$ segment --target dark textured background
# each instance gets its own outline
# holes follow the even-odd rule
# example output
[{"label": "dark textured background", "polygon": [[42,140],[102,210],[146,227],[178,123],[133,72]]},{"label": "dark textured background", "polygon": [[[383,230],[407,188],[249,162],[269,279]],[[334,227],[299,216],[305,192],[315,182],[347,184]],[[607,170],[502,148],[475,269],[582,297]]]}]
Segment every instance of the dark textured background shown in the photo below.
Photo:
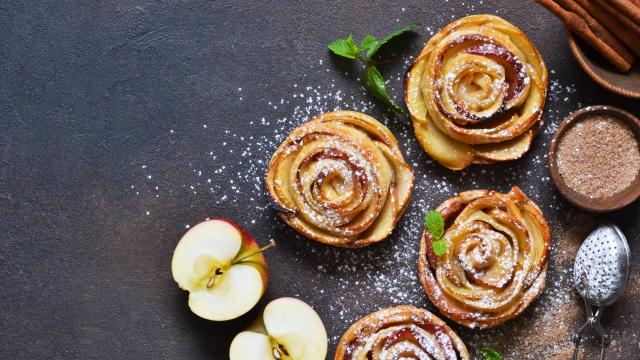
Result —
[{"label": "dark textured background", "polygon": [[[382,51],[383,58],[400,52],[405,56],[382,69],[387,74],[403,74],[406,63],[428,39],[430,32],[465,14],[494,12],[522,28],[538,46],[556,83],[547,103],[548,127],[577,107],[598,103],[614,105],[639,114],[640,103],[607,93],[585,76],[569,53],[560,23],[533,3],[520,1],[447,2],[409,1],[274,2],[216,1],[0,1],[0,359],[224,359],[232,336],[252,320],[267,301],[282,296],[297,296],[311,303],[322,316],[330,336],[330,357],[337,339],[352,321],[376,309],[404,302],[433,309],[414,279],[421,214],[454,192],[478,186],[504,190],[517,183],[541,205],[555,233],[548,287],[539,303],[516,320],[496,330],[477,332],[456,328],[473,353],[490,344],[511,358],[567,359],[569,332],[585,319],[580,304],[570,284],[568,271],[581,237],[594,225],[608,218],[620,224],[629,237],[634,256],[630,292],[604,316],[615,340],[609,355],[619,359],[637,359],[640,322],[638,246],[639,204],[607,216],[593,216],[577,210],[560,199],[547,178],[544,153],[553,130],[542,133],[528,156],[508,164],[472,168],[459,175],[442,169],[418,149],[407,118],[396,118],[368,98],[355,80],[358,69],[327,54],[326,43],[352,31],[358,40],[369,31],[379,36],[399,26],[418,20],[422,28]],[[398,136],[418,178],[411,208],[388,241],[362,251],[338,250],[306,241],[278,221],[265,204],[254,175],[261,173],[265,165],[239,157],[241,150],[278,132],[283,136],[299,121],[292,96],[293,86],[335,85],[359,108],[385,121]],[[262,243],[274,237],[280,245],[266,255],[272,276],[267,293],[256,309],[236,321],[218,324],[198,319],[186,308],[186,296],[171,279],[170,260],[175,243],[185,231],[185,224],[194,224],[209,216],[226,216],[237,220]],[[194,177],[198,170],[213,175],[224,163],[231,169],[206,185]],[[254,146],[255,157],[267,160],[277,141]],[[401,79],[392,75],[390,92],[402,97]],[[256,124],[262,118],[281,119],[277,128]],[[396,275],[402,281],[397,288],[386,287]],[[282,98],[291,99],[278,107],[269,104]],[[378,277],[386,289],[375,286]]]}]

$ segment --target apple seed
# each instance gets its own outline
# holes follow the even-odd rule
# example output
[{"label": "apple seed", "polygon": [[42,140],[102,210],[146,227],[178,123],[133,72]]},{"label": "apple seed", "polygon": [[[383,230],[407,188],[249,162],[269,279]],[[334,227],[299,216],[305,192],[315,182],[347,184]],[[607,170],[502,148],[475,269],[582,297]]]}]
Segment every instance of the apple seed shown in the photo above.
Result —
[{"label": "apple seed", "polygon": [[222,272],[221,268],[216,268],[212,274],[207,284],[207,288],[210,288],[214,285],[216,280],[222,275],[223,275],[223,270]]}]

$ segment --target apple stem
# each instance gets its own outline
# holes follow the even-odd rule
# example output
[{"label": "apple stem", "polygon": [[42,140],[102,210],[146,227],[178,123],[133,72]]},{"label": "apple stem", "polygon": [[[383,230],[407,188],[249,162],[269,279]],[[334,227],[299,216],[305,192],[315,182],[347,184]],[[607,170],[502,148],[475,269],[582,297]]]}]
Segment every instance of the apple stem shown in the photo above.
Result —
[{"label": "apple stem", "polygon": [[[238,259],[233,261],[232,264],[237,264],[255,255],[276,246],[275,240],[271,240],[269,244]],[[210,288],[214,286],[216,281],[223,273],[222,268],[218,267],[219,268],[215,268],[211,275],[207,284],[207,288]]]},{"label": "apple stem", "polygon": [[275,241],[272,239],[269,244],[264,246],[259,249],[244,256],[239,259],[233,261],[232,263],[235,264],[239,263],[255,255],[271,248],[275,247],[276,245]]}]

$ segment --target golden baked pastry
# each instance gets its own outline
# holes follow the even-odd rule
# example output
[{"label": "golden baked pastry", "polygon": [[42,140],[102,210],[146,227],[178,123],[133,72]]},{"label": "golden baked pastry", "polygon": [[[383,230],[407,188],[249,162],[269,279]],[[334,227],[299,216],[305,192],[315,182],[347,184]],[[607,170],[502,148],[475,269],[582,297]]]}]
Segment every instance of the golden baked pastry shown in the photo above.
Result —
[{"label": "golden baked pastry", "polygon": [[421,239],[419,259],[419,277],[426,293],[442,314],[456,322],[471,328],[482,328],[493,327],[519,315],[540,295],[545,285],[548,255],[551,239],[550,231],[541,210],[518,187],[514,187],[506,194],[485,190],[475,190],[463,192],[440,205],[437,209],[443,216],[445,223],[444,239],[447,245],[447,253],[439,257],[434,254],[431,234],[426,230]]},{"label": "golden baked pastry", "polygon": [[373,118],[362,113],[350,111],[337,111],[321,114],[293,130],[272,157],[265,178],[266,187],[280,212],[281,218],[291,226],[309,238],[334,246],[354,248],[366,246],[382,240],[388,236],[405,210],[413,189],[413,172],[402,156],[396,139],[386,127]]},{"label": "golden baked pastry", "polygon": [[470,356],[464,344],[457,334],[440,319],[426,310],[410,306],[397,306],[381,310],[368,315],[354,323],[343,335],[336,349],[335,360],[370,360],[417,359],[463,360],[471,360]]},{"label": "golden baked pastry", "polygon": [[505,20],[492,15],[473,15],[458,20],[448,25],[431,38],[409,69],[405,83],[405,98],[412,120],[416,136],[421,146],[433,159],[452,170],[460,170],[474,163],[491,163],[515,159],[523,155],[529,148],[541,119],[548,83],[547,71],[541,56],[528,37],[520,30]]}]

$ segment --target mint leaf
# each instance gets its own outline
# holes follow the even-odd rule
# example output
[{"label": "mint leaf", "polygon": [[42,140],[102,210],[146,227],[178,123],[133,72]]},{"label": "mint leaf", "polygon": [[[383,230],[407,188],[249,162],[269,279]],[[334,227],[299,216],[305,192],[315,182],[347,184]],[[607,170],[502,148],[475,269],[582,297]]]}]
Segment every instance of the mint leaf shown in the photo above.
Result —
[{"label": "mint leaf", "polygon": [[439,211],[433,210],[429,210],[426,215],[424,220],[424,224],[427,229],[430,233],[434,240],[439,240],[444,234],[444,225],[445,227],[444,219],[442,215]]},{"label": "mint leaf", "polygon": [[443,216],[439,211],[433,210],[429,210],[425,216],[424,220],[424,224],[427,229],[431,235],[432,239],[432,244],[433,250],[436,256],[444,256],[447,252],[447,246],[446,242],[443,238],[444,234],[444,230],[445,224]]},{"label": "mint leaf", "polygon": [[441,240],[434,240],[432,243],[433,250],[435,255],[439,257],[445,255],[447,252],[447,245],[444,239],[439,239]]},{"label": "mint leaf", "polygon": [[495,350],[489,347],[481,349],[481,355],[483,360],[502,360],[502,358],[500,354]]},{"label": "mint leaf", "polygon": [[374,36],[370,34],[365,36],[358,47],[358,51],[359,53],[369,49],[370,47],[375,45],[377,42]]},{"label": "mint leaf", "polygon": [[353,40],[352,35],[350,35],[346,38],[338,39],[328,44],[328,48],[337,55],[345,57],[345,58],[354,59],[359,55],[358,47]]},{"label": "mint leaf", "polygon": [[373,46],[369,47],[366,54],[366,58],[370,60],[377,52],[382,46],[392,39],[404,33],[412,30],[418,26],[418,24],[414,23],[396,30],[375,43]]},{"label": "mint leaf", "polygon": [[392,101],[389,96],[387,92],[385,83],[384,79],[381,74],[375,66],[371,65],[366,68],[363,77],[363,81],[364,85],[369,91],[375,97],[384,103],[388,106],[394,111],[398,113],[404,114],[404,110]]}]

